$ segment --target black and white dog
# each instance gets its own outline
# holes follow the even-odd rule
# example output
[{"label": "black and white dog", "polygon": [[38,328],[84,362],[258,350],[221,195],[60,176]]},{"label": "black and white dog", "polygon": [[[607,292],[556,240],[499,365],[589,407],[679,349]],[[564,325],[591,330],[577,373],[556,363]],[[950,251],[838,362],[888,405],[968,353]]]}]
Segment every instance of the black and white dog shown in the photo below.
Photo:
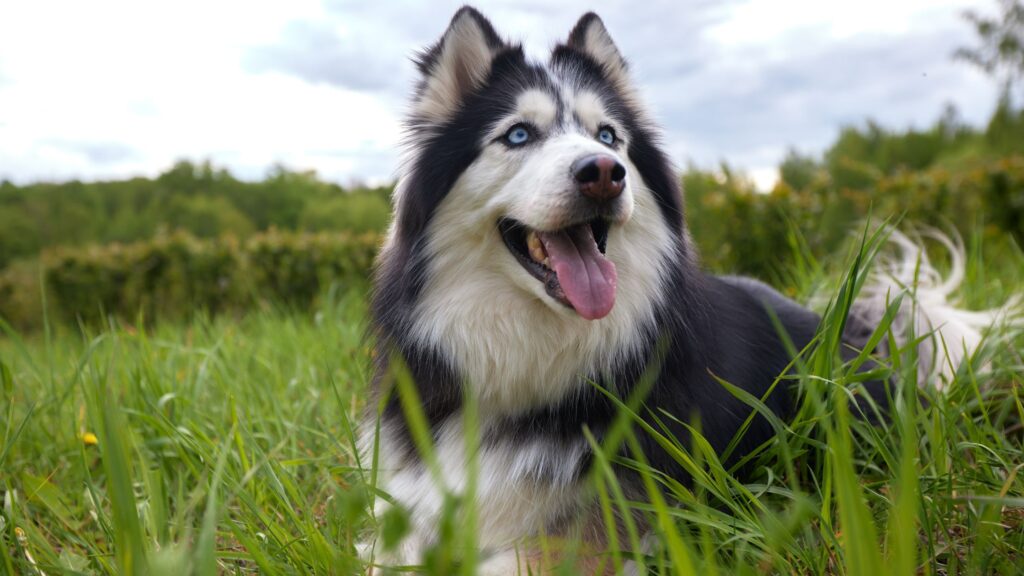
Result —
[{"label": "black and white dog", "polygon": [[[520,46],[505,42],[478,11],[463,7],[439,41],[419,56],[421,76],[408,118],[409,154],[394,195],[394,218],[376,269],[372,316],[379,347],[378,386],[396,358],[408,367],[431,431],[445,486],[437,486],[416,449],[399,400],[394,393],[363,422],[362,448],[377,451],[380,488],[410,512],[414,532],[387,562],[415,565],[435,539],[443,491],[464,490],[467,464],[462,408],[467,391],[478,401],[480,426],[477,495],[479,543],[485,554],[485,573],[513,573],[529,561],[530,551],[515,548],[536,534],[569,534],[593,513],[580,485],[591,458],[584,426],[600,438],[617,412],[593,382],[625,398],[648,368],[658,375],[645,403],[684,419],[700,415],[703,434],[718,451],[727,445],[752,410],[716,381],[719,377],[761,398],[791,360],[771,316],[777,317],[798,349],[813,338],[820,318],[756,280],[703,274],[685,227],[679,174],[659,146],[658,135],[632,85],[626,64],[599,17],[586,13],[545,63],[528,60]],[[740,455],[765,441],[773,433],[765,420],[757,418],[738,447]],[[650,463],[670,474],[684,475],[653,441],[641,438]],[[782,390],[768,396],[766,406],[783,416],[792,413],[792,395]],[[976,334],[971,323],[941,321],[951,343]],[[885,306],[884,298],[863,305],[862,320]],[[939,297],[933,313],[940,318],[946,302]],[[689,433],[679,424],[671,432],[684,439]]]}]

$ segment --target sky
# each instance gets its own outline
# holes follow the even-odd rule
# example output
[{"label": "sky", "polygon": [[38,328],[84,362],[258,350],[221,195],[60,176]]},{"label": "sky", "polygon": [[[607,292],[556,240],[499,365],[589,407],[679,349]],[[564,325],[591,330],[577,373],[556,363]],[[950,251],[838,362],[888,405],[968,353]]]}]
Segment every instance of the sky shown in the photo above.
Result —
[{"label": "sky", "polygon": [[[155,176],[179,159],[208,160],[244,179],[259,179],[274,165],[317,172],[321,177],[344,184],[385,182],[395,177],[405,109],[417,73],[409,57],[438,38],[461,2],[376,0],[294,0],[275,2],[236,0],[90,0],[6,1],[0,9],[0,177],[18,182]],[[475,3],[504,37],[523,41],[529,54],[542,59],[588,9],[599,13],[627,61],[650,113],[664,128],[666,145],[676,163],[712,167],[724,160],[748,173],[763,188],[777,179],[776,167],[790,148],[817,155],[833,141],[841,127],[873,119],[891,128],[928,127],[952,103],[968,123],[982,124],[996,103],[994,83],[951,55],[957,47],[973,44],[972,30],[960,16],[967,7],[991,13],[994,3],[959,0],[770,0],[582,1],[494,0]]]}]

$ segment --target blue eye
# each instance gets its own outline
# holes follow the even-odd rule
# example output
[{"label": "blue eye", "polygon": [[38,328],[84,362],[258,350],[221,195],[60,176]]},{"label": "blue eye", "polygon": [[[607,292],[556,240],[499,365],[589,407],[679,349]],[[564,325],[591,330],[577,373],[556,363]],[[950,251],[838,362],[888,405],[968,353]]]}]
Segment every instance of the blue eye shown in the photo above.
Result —
[{"label": "blue eye", "polygon": [[526,143],[530,138],[530,132],[523,124],[518,124],[514,126],[507,132],[505,137],[507,142],[512,145],[521,145]]},{"label": "blue eye", "polygon": [[607,145],[613,145],[616,141],[616,136],[614,132],[611,128],[605,128],[601,129],[598,133],[598,137],[600,141]]}]

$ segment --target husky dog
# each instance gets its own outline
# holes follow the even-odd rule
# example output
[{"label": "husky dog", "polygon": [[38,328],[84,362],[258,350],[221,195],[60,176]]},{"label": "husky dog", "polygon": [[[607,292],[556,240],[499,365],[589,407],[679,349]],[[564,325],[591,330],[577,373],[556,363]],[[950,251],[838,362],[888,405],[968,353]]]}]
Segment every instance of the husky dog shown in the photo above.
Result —
[{"label": "husky dog", "polygon": [[[640,101],[624,60],[598,15],[586,13],[545,63],[528,60],[520,45],[507,43],[477,10],[459,9],[441,39],[418,57],[420,80],[408,115],[409,150],[394,196],[394,217],[375,271],[372,320],[379,347],[377,388],[396,361],[405,365],[420,401],[442,475],[440,487],[419,454],[398,395],[377,391],[380,406],[364,420],[362,448],[378,454],[379,487],[410,512],[413,533],[386,562],[415,565],[435,540],[445,490],[458,493],[466,488],[468,462],[462,409],[468,394],[475,398],[479,422],[476,491],[478,539],[488,573],[513,573],[535,561],[530,550],[516,547],[538,535],[593,535],[602,532],[581,487],[592,456],[584,428],[600,440],[618,412],[601,387],[625,399],[645,375],[654,375],[645,404],[683,419],[700,417],[702,433],[716,450],[723,450],[752,411],[717,382],[720,378],[764,400],[768,408],[784,417],[794,410],[791,390],[766,393],[792,359],[776,326],[776,318],[798,350],[812,340],[820,317],[754,279],[712,276],[702,272],[685,226],[679,174],[659,146],[659,135]],[[865,343],[873,310],[885,309],[884,295],[849,323],[848,339],[853,346]],[[670,475],[686,476],[649,436],[639,437],[649,463]],[[768,421],[755,418],[734,451],[742,455],[771,437]],[[682,440],[689,436],[684,425],[664,419],[671,433]],[[626,490],[637,489],[636,480],[623,471],[620,480]],[[964,339],[950,332],[948,343]],[[975,330],[970,322],[954,329]]]}]

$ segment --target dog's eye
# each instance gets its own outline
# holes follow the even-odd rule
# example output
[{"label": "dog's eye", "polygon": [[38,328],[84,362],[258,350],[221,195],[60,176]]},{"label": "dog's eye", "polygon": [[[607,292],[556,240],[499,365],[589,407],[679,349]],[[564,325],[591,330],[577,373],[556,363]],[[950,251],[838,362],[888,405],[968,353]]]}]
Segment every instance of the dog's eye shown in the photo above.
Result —
[{"label": "dog's eye", "polygon": [[506,141],[511,145],[516,146],[524,144],[530,139],[530,132],[526,126],[522,124],[516,124],[509,129],[505,136]]},{"label": "dog's eye", "polygon": [[600,129],[597,136],[600,141],[609,146],[613,145],[616,141],[616,136],[614,130],[609,127],[605,127]]}]

